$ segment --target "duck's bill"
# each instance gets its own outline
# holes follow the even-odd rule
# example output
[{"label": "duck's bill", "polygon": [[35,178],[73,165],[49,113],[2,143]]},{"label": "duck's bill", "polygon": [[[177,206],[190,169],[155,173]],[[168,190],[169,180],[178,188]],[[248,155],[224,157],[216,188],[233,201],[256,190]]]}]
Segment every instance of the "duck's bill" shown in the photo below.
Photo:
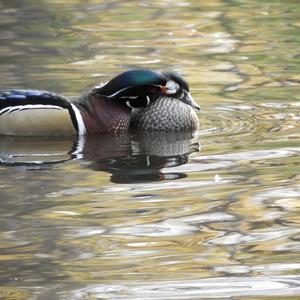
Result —
[{"label": "duck's bill", "polygon": [[190,93],[189,92],[185,92],[183,95],[183,98],[182,96],[181,101],[189,105],[193,108],[198,111],[202,110],[201,109],[200,107],[192,97]]}]

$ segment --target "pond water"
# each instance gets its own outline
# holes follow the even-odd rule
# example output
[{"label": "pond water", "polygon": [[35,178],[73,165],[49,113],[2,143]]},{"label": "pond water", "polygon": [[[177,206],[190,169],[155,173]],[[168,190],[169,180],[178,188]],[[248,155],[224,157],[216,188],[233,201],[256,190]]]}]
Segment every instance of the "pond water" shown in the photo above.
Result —
[{"label": "pond water", "polygon": [[1,89],[17,87],[49,90],[73,96],[125,70],[136,68],[179,71],[190,83],[192,94],[203,110],[198,114],[202,126],[196,135],[128,134],[112,137],[69,139],[0,137],[0,261],[0,299],[37,299],[76,299],[80,300],[109,299],[280,299],[297,300],[300,296],[300,174],[300,34],[300,5],[298,1],[207,0],[203,1],[184,0],[180,1],[158,0],[149,1],[1,0],[0,5],[0,39]]}]

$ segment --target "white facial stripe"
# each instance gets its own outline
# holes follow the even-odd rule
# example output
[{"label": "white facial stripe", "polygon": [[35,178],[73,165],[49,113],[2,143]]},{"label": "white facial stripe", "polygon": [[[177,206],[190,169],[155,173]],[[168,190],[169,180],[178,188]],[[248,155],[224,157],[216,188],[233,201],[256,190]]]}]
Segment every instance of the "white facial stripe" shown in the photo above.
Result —
[{"label": "white facial stripe", "polygon": [[125,102],[128,107],[133,109],[135,107],[131,106],[130,101],[127,101]]},{"label": "white facial stripe", "polygon": [[124,91],[133,87],[134,86],[128,86],[130,87],[126,87],[110,95],[107,95],[107,97],[113,97]]},{"label": "white facial stripe", "polygon": [[148,106],[149,105],[151,101],[150,102],[150,97],[148,96],[146,96],[147,101],[146,106]]},{"label": "white facial stripe", "polygon": [[86,132],[86,128],[82,118],[81,114],[79,110],[75,105],[71,103],[71,106],[75,114],[76,119],[78,126],[78,134],[80,135],[84,135]]},{"label": "white facial stripe", "polygon": [[[146,99],[147,101],[145,106],[148,106],[151,102],[150,98],[147,94],[146,96]],[[135,107],[130,104],[130,100],[129,100],[125,102],[127,106],[133,109],[135,109]],[[130,97],[124,97],[126,98],[135,99],[138,97],[132,97],[134,98]]]}]

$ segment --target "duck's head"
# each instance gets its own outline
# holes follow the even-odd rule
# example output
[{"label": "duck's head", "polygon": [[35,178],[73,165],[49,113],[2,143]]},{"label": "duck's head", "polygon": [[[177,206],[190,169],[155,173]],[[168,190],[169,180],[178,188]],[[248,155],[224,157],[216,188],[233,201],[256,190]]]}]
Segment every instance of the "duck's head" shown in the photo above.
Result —
[{"label": "duck's head", "polygon": [[139,108],[144,107],[152,103],[161,97],[168,97],[180,100],[182,102],[192,107],[197,110],[200,110],[200,108],[190,95],[188,83],[177,73],[173,72],[157,72],[149,70],[132,70],[120,74],[108,82],[100,86],[95,87],[90,93],[126,103],[126,105],[132,108]]}]

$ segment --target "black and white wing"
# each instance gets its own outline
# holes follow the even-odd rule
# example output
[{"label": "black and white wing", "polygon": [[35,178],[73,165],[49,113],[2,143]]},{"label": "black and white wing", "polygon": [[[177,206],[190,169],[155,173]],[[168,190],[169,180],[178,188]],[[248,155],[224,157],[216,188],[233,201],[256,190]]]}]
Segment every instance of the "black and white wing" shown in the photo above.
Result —
[{"label": "black and white wing", "polygon": [[65,97],[45,91],[33,90],[27,90],[13,89],[15,90],[4,91],[0,91],[0,135],[23,135],[27,136],[50,135],[69,135],[76,134],[78,128],[76,118],[76,113],[78,113],[78,109],[69,101]]}]

